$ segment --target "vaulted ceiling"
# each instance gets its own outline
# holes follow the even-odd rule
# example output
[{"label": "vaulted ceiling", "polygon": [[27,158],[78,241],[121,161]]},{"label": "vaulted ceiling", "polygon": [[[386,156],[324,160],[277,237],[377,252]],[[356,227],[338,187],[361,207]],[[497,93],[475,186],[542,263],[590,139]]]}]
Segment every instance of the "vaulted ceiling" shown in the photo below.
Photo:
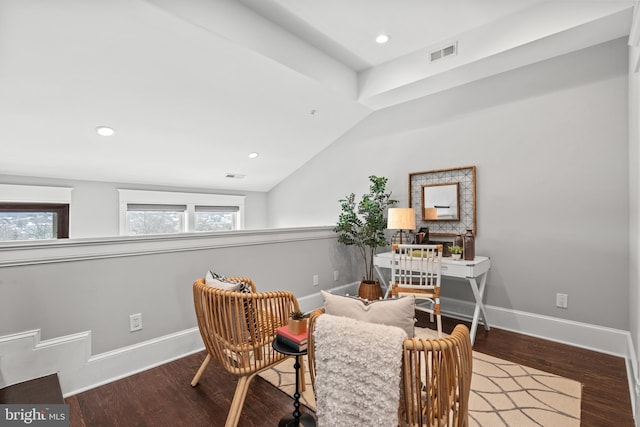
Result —
[{"label": "vaulted ceiling", "polygon": [[[368,115],[382,109],[515,68],[630,34],[634,0],[422,0],[0,0],[0,174],[33,176],[245,191],[268,191]],[[456,52],[433,61],[430,54],[451,46]],[[94,131],[99,126],[113,127],[115,134],[105,138]],[[383,32],[391,38],[386,44],[377,44],[374,39]],[[252,152],[260,153],[256,159],[247,157]]]}]

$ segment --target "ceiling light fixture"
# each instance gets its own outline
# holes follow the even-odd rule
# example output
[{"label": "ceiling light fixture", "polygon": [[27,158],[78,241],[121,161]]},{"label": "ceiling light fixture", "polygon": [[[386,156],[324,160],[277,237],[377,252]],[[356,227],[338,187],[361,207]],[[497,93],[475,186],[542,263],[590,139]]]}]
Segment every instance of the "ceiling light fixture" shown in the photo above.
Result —
[{"label": "ceiling light fixture", "polygon": [[376,37],[375,41],[379,44],[383,44],[387,43],[390,39],[390,37],[386,34],[380,34]]},{"label": "ceiling light fixture", "polygon": [[247,156],[252,159],[255,158],[256,158],[260,155],[258,154],[260,153],[254,152],[251,153]]},{"label": "ceiling light fixture", "polygon": [[115,133],[113,128],[106,126],[98,126],[100,127],[96,127],[95,131],[100,135],[103,136],[111,136]]}]

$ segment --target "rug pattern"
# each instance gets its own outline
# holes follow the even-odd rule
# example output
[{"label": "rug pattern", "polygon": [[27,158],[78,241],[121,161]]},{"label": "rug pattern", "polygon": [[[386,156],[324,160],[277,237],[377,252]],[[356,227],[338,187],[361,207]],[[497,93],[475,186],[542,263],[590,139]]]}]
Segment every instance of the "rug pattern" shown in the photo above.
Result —
[{"label": "rug pattern", "polygon": [[[504,426],[535,427],[576,427],[580,426],[581,395],[582,386],[579,382],[473,351],[473,374],[470,399],[469,426],[498,427]],[[291,357],[270,370],[262,372],[260,376],[290,396],[295,392],[294,362]],[[304,359],[305,375],[305,391],[301,393],[300,403],[315,411],[315,401],[305,358],[300,358]],[[416,328],[416,336],[431,337],[430,330],[424,331],[420,328]]]}]

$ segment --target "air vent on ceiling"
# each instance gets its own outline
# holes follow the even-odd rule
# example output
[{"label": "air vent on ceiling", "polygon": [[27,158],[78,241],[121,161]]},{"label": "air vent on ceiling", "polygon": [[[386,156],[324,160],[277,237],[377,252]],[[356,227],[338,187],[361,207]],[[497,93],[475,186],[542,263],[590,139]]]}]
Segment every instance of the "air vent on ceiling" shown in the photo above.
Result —
[{"label": "air vent on ceiling", "polygon": [[226,176],[226,178],[235,179],[241,179],[245,178],[246,175],[234,173],[227,173]]},{"label": "air vent on ceiling", "polygon": [[430,53],[430,61],[433,62],[440,59],[453,55],[457,55],[457,42],[453,42],[441,48]]}]

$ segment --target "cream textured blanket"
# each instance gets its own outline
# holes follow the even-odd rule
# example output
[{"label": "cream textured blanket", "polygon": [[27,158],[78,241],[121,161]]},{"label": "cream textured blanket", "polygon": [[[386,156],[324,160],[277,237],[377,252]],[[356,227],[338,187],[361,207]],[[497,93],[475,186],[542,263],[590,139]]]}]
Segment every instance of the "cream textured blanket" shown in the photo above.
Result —
[{"label": "cream textured blanket", "polygon": [[396,427],[398,423],[398,407],[400,391],[402,344],[407,335],[401,328],[390,326],[363,322],[343,317],[324,314],[318,317],[315,330],[317,419],[319,427],[350,427],[357,426]]}]

